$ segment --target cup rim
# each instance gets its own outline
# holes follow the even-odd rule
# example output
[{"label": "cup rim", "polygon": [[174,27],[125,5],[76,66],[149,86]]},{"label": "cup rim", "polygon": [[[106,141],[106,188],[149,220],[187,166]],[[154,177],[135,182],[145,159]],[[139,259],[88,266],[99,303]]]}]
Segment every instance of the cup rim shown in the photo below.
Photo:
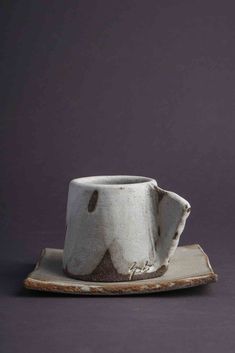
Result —
[{"label": "cup rim", "polygon": [[157,184],[156,180],[152,178],[143,176],[127,175],[100,175],[96,176],[91,176],[76,178],[72,180],[71,179],[71,183],[78,185],[89,186],[100,187],[104,188],[117,187],[129,187],[151,183]]}]

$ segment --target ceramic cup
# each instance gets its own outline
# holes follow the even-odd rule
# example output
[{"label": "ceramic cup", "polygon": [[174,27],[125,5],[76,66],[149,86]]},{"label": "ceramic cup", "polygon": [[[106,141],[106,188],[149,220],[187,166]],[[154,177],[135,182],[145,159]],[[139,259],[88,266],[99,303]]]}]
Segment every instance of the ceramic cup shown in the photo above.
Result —
[{"label": "ceramic cup", "polygon": [[64,271],[68,276],[82,280],[91,281],[102,281],[107,282],[138,280],[161,276],[167,271],[168,264],[176,249],[187,218],[190,212],[190,204],[184,199],[175,193],[161,189],[155,180],[147,177],[133,176],[93,176],[75,179],[70,182],[69,188],[66,219],[67,227],[64,250],[63,261]]}]

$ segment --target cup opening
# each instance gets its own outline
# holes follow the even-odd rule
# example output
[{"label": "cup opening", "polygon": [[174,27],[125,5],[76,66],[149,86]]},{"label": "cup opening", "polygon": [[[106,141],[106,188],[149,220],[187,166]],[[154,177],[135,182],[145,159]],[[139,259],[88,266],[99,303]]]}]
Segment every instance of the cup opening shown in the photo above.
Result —
[{"label": "cup opening", "polygon": [[137,176],[120,175],[114,176],[94,176],[82,178],[75,179],[74,181],[80,183],[91,184],[107,186],[114,186],[137,184],[149,182],[153,180],[153,179],[147,177]]}]

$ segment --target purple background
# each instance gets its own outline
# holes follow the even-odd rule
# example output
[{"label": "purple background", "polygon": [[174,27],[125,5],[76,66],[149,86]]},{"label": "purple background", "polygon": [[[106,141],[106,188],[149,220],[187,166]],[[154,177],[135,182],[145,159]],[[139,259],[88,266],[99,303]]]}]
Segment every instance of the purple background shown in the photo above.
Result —
[{"label": "purple background", "polygon": [[[234,269],[235,109],[235,1],[199,0],[155,1],[74,1],[3,1],[0,17],[1,29],[1,131],[0,159],[1,189],[1,263],[0,342],[1,352],[62,352],[75,351],[81,353],[118,352],[234,352],[235,339],[234,284]],[[22,288],[22,281],[32,269],[43,247],[63,247],[68,182],[75,177],[99,174],[124,174],[143,175],[156,178],[161,187],[173,190],[190,201],[193,208],[180,244],[200,243],[208,254],[220,280],[217,284],[169,293],[148,296],[101,298],[77,297],[29,292]]]}]

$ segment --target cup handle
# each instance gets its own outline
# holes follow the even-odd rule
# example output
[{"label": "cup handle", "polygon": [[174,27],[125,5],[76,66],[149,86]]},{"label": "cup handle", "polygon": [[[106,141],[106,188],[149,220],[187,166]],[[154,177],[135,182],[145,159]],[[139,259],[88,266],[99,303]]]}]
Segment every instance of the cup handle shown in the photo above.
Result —
[{"label": "cup handle", "polygon": [[190,203],[180,196],[173,192],[164,190],[156,186],[155,188],[157,195],[157,219],[158,233],[156,245],[156,251],[159,257],[160,264],[167,266],[177,247],[179,242],[180,237],[184,229],[186,220],[190,213],[191,209]]}]

